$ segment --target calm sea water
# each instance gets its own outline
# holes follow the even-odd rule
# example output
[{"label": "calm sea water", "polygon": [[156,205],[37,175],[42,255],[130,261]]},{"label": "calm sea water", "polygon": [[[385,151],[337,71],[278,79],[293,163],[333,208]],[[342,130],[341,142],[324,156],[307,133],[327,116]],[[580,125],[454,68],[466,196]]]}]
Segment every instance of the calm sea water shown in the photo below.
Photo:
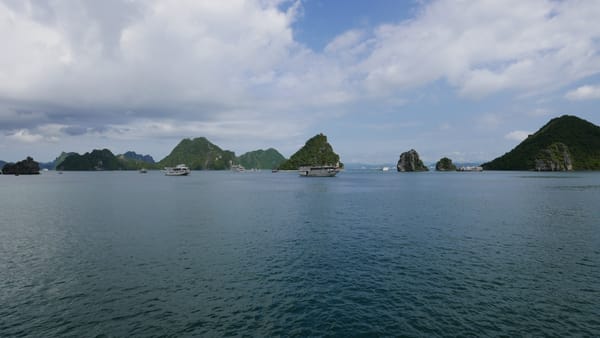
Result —
[{"label": "calm sea water", "polygon": [[269,336],[360,335],[455,336],[459,335],[600,336],[600,173],[549,173],[507,172],[459,173],[413,173],[347,171],[334,178],[304,178],[288,173],[193,172],[190,177],[166,177],[157,171],[143,175],[136,172],[48,173],[37,176],[0,176],[0,336],[151,336],[242,335]]}]

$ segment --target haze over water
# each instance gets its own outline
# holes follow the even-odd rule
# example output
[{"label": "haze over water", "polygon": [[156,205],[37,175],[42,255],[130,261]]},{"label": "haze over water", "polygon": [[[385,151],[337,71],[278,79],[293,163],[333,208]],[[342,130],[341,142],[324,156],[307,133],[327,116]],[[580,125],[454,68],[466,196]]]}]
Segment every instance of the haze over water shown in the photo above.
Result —
[{"label": "haze over water", "polygon": [[65,172],[63,176],[51,171],[38,176],[0,176],[0,336],[83,336],[216,335],[247,334],[257,336],[288,335],[398,335],[421,336],[444,335],[509,335],[598,336],[600,332],[600,173],[566,173],[498,172],[468,173],[406,173],[348,170],[331,179],[303,178],[287,173],[194,172],[188,177],[166,177],[157,171],[142,175],[135,172]]}]

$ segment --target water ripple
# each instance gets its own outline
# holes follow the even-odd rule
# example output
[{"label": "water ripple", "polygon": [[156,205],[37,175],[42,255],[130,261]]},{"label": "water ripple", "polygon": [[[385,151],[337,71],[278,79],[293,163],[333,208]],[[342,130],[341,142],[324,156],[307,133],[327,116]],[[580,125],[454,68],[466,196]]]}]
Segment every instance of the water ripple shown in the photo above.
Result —
[{"label": "water ripple", "polygon": [[[345,172],[333,180],[308,180],[286,175],[201,173],[179,181],[157,176],[122,173],[55,175],[54,181],[37,181],[26,198],[37,206],[28,210],[6,196],[23,193],[19,186],[2,186],[11,193],[0,196],[3,213],[0,231],[0,336],[223,336],[227,335],[286,336],[599,336],[600,332],[600,248],[597,173],[535,177],[524,173],[522,180],[498,172],[474,176],[390,175]],[[173,198],[155,200],[166,193]]]}]

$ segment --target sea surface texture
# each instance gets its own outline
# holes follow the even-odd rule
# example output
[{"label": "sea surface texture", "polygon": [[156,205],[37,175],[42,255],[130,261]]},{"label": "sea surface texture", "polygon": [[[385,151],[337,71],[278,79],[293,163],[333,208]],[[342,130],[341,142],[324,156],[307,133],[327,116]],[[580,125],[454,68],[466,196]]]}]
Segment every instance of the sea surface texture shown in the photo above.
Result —
[{"label": "sea surface texture", "polygon": [[250,335],[255,336],[365,336],[600,336],[600,173],[483,172],[479,173],[406,173],[348,170],[333,178],[304,178],[292,173],[248,172],[244,173],[194,171],[189,177],[167,177],[158,172],[66,172],[62,175],[51,171],[38,176],[0,176],[0,337],[41,337]]}]

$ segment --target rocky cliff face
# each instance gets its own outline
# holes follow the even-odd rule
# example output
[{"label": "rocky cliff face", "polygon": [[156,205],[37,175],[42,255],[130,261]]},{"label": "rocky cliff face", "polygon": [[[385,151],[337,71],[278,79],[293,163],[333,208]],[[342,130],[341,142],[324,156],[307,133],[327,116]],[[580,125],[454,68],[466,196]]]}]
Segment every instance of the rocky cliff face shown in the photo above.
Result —
[{"label": "rocky cliff face", "polygon": [[540,151],[535,159],[535,170],[540,171],[573,171],[572,157],[567,146],[562,143],[558,142],[552,144],[547,148]]},{"label": "rocky cliff face", "polygon": [[410,151],[402,153],[399,160],[397,164],[397,171],[401,172],[428,171],[428,169],[423,163],[420,159],[418,153],[412,148]]}]

